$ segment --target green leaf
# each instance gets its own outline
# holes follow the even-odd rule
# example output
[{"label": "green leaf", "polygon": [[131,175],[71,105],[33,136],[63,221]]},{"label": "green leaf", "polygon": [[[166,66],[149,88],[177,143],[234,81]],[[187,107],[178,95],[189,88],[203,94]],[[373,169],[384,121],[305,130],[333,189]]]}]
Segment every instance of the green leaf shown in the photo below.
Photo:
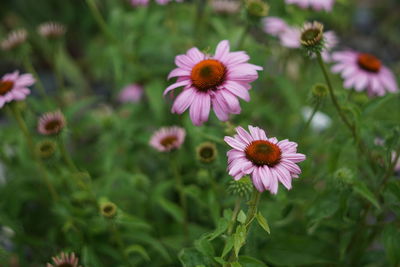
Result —
[{"label": "green leaf", "polygon": [[353,185],[355,185],[353,189],[354,191],[362,197],[369,201],[372,204],[378,209],[380,209],[379,203],[375,196],[374,195],[363,182],[359,181],[358,181]]},{"label": "green leaf", "polygon": [[221,257],[225,257],[232,249],[234,245],[234,238],[233,236],[229,236],[227,239],[224,247],[223,250]]},{"label": "green leaf", "polygon": [[218,222],[217,229],[216,227],[215,231],[210,234],[208,238],[210,241],[216,238],[224,233],[227,229],[229,225],[229,221],[225,218],[220,218]]},{"label": "green leaf", "polygon": [[387,225],[389,226],[386,226],[382,234],[382,239],[385,249],[386,256],[391,266],[398,266],[400,263],[400,234],[398,230],[395,226],[391,225]]},{"label": "green leaf", "polygon": [[146,251],[142,246],[138,245],[131,245],[126,248],[124,252],[128,255],[132,253],[137,253],[141,255],[146,261],[150,261],[150,258]]},{"label": "green leaf", "polygon": [[235,254],[237,257],[241,248],[245,243],[246,239],[246,228],[244,225],[241,225],[237,226],[235,234],[233,235],[234,239],[234,248]]},{"label": "green leaf", "polygon": [[242,224],[244,224],[246,221],[247,216],[246,215],[243,211],[244,210],[240,210],[239,215],[238,213],[237,221],[241,223]]},{"label": "green leaf", "polygon": [[256,217],[259,224],[264,230],[270,234],[270,228],[268,223],[266,219],[261,213],[262,212],[258,212],[257,216]]},{"label": "green leaf", "polygon": [[242,267],[242,266],[239,262],[235,261],[237,262],[233,262],[229,265],[232,267]]},{"label": "green leaf", "polygon": [[168,213],[172,216],[174,217],[177,222],[182,223],[184,219],[183,218],[183,213],[180,207],[174,203],[170,201],[163,198],[160,198],[158,201],[159,205]]},{"label": "green leaf", "polygon": [[267,267],[267,265],[261,261],[255,258],[248,256],[240,256],[239,258],[239,262],[241,263],[243,267]]},{"label": "green leaf", "polygon": [[208,240],[204,237],[203,237],[200,239],[195,241],[194,244],[195,248],[204,255],[212,258],[215,256],[215,252],[214,248],[209,240]]},{"label": "green leaf", "polygon": [[193,248],[186,248],[181,250],[178,256],[179,260],[181,263],[183,267],[195,267],[203,265],[208,266],[212,266],[212,262],[206,257],[197,250]]}]

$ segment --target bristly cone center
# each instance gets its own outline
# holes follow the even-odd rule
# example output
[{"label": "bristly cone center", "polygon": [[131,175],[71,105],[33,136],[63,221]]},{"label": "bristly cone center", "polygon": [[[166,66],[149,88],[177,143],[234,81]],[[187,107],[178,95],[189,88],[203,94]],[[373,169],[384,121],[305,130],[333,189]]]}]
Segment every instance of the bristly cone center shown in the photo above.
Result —
[{"label": "bristly cone center", "polygon": [[221,85],[224,81],[226,76],[226,68],[220,61],[212,59],[207,59],[200,62],[193,67],[191,74],[191,78],[193,86],[197,88],[200,91],[205,92],[209,90],[215,90],[217,86]]},{"label": "bristly cone center", "polygon": [[280,162],[281,156],[281,150],[277,145],[265,140],[257,140],[249,144],[245,150],[246,157],[256,165],[261,166],[268,165],[266,166],[272,167],[276,165]]}]

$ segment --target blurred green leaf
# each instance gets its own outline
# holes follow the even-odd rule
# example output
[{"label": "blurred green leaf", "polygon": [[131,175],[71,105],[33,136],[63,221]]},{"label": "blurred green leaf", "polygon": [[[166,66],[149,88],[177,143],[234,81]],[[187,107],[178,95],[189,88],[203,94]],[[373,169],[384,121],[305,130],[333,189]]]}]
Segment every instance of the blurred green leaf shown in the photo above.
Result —
[{"label": "blurred green leaf", "polygon": [[257,216],[256,217],[259,224],[264,230],[270,234],[270,228],[268,223],[266,219],[261,213],[262,212],[258,212]]}]

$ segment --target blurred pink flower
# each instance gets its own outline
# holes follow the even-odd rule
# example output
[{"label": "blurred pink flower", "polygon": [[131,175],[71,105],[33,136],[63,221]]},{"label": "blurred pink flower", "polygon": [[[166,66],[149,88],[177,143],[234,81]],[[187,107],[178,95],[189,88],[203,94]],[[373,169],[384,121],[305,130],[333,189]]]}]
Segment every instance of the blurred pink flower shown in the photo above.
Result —
[{"label": "blurred pink flower", "polygon": [[[130,0],[131,5],[134,6],[147,6],[149,4],[150,0]],[[156,3],[160,5],[165,5],[172,1],[173,0],[155,0]],[[181,2],[184,0],[174,0],[177,2]]]},{"label": "blurred pink flower", "polygon": [[60,37],[64,35],[66,31],[66,29],[64,25],[60,23],[56,22],[47,22],[39,25],[37,30],[39,34],[43,37],[51,39]]},{"label": "blurred pink flower", "polygon": [[118,96],[118,100],[123,103],[130,102],[136,103],[136,102],[140,101],[143,95],[143,87],[139,86],[141,85],[134,84],[132,84],[127,86],[122,89]]},{"label": "blurred pink flower", "polygon": [[250,101],[250,96],[248,90],[251,88],[250,83],[258,78],[258,71],[262,70],[262,67],[247,63],[249,57],[244,51],[230,52],[230,46],[228,41],[224,40],[219,43],[214,56],[207,55],[195,48],[189,49],[186,55],[178,55],[175,59],[175,63],[178,67],[170,72],[168,79],[174,77],[178,77],[177,82],[171,85],[164,91],[164,95],[179,87],[184,87],[183,91],[178,95],[172,107],[172,113],[181,114],[190,107],[190,116],[194,125],[199,126],[208,120],[211,104],[215,113],[219,120],[224,121],[228,120],[228,114],[239,114],[241,110],[238,97],[246,101]]},{"label": "blurred pink flower", "polygon": [[394,92],[398,91],[398,87],[395,76],[393,74],[388,68],[384,66],[378,58],[370,54],[348,50],[332,53],[332,59],[337,63],[332,67],[332,71],[336,73],[341,73],[341,75],[344,80],[344,87],[348,89],[353,88],[357,91],[362,91],[366,90],[370,96],[382,96],[389,92]]},{"label": "blurred pink flower", "polygon": [[18,70],[12,73],[6,74],[1,78],[0,83],[0,109],[7,103],[13,101],[17,101],[24,100],[28,94],[30,94],[28,87],[34,84],[35,80],[31,74],[24,74],[20,75]]},{"label": "blurred pink flower", "polygon": [[218,13],[223,13],[230,14],[237,13],[240,9],[240,5],[241,5],[240,1],[234,0],[212,0],[211,3],[211,5],[214,11]]},{"label": "blurred pink flower", "polygon": [[0,45],[2,49],[2,50],[7,51],[11,50],[17,47],[25,42],[27,38],[28,34],[26,30],[24,29],[18,29],[20,30],[16,30],[9,33],[6,38],[1,41]]},{"label": "blurred pink flower", "polygon": [[304,9],[309,8],[311,8],[317,11],[323,10],[327,11],[331,11],[335,2],[335,0],[285,0],[286,4],[294,4]]},{"label": "blurred pink flower", "polygon": [[281,34],[286,31],[289,26],[287,24],[284,20],[278,17],[274,17],[270,16],[272,17],[267,17],[263,19],[262,24],[263,22],[263,28],[264,32],[277,37]]},{"label": "blurred pink flower", "polygon": [[79,260],[75,255],[74,253],[69,254],[67,253],[62,252],[59,256],[53,257],[52,258],[54,265],[53,264],[47,263],[46,267],[80,267],[82,266],[78,266]]},{"label": "blurred pink flower", "polygon": [[44,135],[52,135],[59,134],[66,125],[66,121],[64,116],[61,111],[54,111],[56,112],[51,112],[45,113],[39,118],[38,123],[38,127],[37,125],[38,132]]},{"label": "blurred pink flower", "polygon": [[237,135],[233,137],[225,136],[224,141],[233,148],[227,152],[228,160],[228,167],[229,175],[233,176],[236,181],[247,175],[251,175],[253,183],[257,190],[261,192],[268,190],[273,194],[277,194],[279,181],[288,189],[292,187],[291,183],[293,178],[297,178],[302,171],[296,163],[306,160],[306,156],[297,152],[297,144],[286,140],[278,141],[276,137],[267,138],[265,131],[257,127],[249,126],[250,133],[241,127],[236,128]]},{"label": "blurred pink flower", "polygon": [[174,127],[164,127],[155,132],[151,138],[149,143],[152,147],[161,152],[167,152],[180,148],[184,141],[186,133],[184,129],[176,126],[172,126]]}]

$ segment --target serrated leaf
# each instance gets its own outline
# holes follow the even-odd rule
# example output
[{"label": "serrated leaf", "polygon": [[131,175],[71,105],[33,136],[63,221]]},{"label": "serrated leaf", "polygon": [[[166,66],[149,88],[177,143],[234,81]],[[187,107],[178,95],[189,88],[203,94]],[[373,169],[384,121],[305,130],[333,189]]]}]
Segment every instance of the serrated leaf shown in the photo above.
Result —
[{"label": "serrated leaf", "polygon": [[235,254],[237,257],[241,248],[245,243],[246,239],[246,228],[244,225],[241,225],[237,226],[235,234],[233,235],[234,241],[234,248]]},{"label": "serrated leaf", "polygon": [[242,224],[244,224],[246,221],[247,216],[246,215],[243,211],[244,210],[240,210],[239,215],[238,213],[237,221],[241,223]]},{"label": "serrated leaf", "polygon": [[270,233],[270,228],[268,223],[266,219],[261,213],[262,212],[258,212],[257,216],[256,217],[259,224],[269,235]]}]

